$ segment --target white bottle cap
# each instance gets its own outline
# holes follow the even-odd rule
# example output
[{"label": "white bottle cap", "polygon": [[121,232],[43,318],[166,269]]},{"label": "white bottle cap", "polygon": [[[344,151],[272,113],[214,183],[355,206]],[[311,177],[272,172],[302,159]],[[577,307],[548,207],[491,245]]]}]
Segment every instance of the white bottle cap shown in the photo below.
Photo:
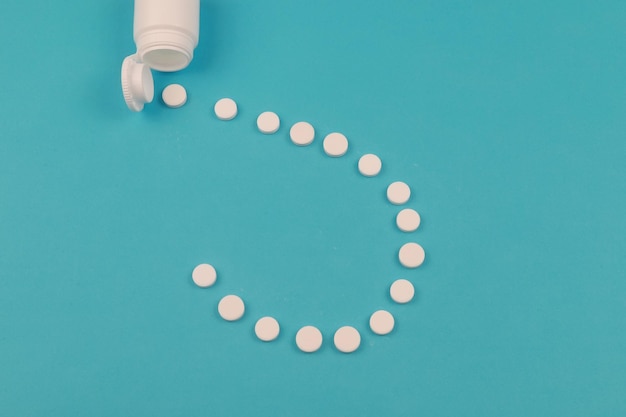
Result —
[{"label": "white bottle cap", "polygon": [[143,110],[144,104],[152,102],[154,95],[154,83],[151,71],[148,65],[138,61],[136,55],[132,55],[124,59],[121,72],[121,81],[124,98],[130,110],[137,112]]}]

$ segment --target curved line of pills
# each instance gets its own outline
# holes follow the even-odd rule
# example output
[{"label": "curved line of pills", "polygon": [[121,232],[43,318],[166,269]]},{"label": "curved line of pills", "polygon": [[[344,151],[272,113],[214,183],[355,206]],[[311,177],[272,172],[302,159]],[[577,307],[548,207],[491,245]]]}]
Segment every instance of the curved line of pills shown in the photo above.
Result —
[{"label": "curved line of pills", "polygon": [[[319,350],[323,342],[323,336],[320,330],[313,326],[308,325],[299,329],[295,337],[295,343],[302,352],[311,353]],[[352,353],[360,347],[361,335],[355,327],[343,326],[334,333],[333,341],[337,350],[344,353]],[[225,321],[236,321],[242,318],[245,312],[245,303],[239,296],[232,294],[224,297],[218,302],[218,313]],[[399,261],[406,268],[417,268],[424,262],[425,254],[423,247],[413,241],[403,245],[398,252]],[[254,330],[260,341],[269,342],[275,340],[280,334],[280,323],[273,317],[265,316],[257,320]],[[394,316],[386,310],[378,310],[371,315],[369,325],[372,332],[377,335],[386,335],[392,332],[395,326]],[[327,134],[323,141],[324,152],[331,157],[341,157],[348,151],[349,143],[345,135],[338,132]],[[315,139],[315,129],[310,123],[302,121],[292,125],[289,133],[291,141],[297,146],[309,146]],[[399,304],[405,304],[413,299],[415,292],[413,284],[405,279],[399,279],[392,283],[389,292],[392,300]],[[197,286],[204,288],[213,286],[217,279],[217,272],[211,264],[200,264],[192,271],[192,279]],[[409,233],[417,230],[421,221],[420,215],[413,209],[405,208],[396,215],[396,224],[399,230]],[[409,201],[411,194],[410,188],[406,183],[398,181],[389,185],[386,193],[388,201],[395,205],[404,205]],[[378,156],[373,154],[365,154],[358,160],[358,170],[364,177],[376,177],[382,169],[382,162]],[[269,135],[277,132],[280,127],[280,119],[276,113],[267,111],[260,114],[257,119],[257,127],[261,133]],[[237,102],[229,98],[222,98],[215,104],[214,111],[218,119],[226,121],[234,119],[238,114]]]}]

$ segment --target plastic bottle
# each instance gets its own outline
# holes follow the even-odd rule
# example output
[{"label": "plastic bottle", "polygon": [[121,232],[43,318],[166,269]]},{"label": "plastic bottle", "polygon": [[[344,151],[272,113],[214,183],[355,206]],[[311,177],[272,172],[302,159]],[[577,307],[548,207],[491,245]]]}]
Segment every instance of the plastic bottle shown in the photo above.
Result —
[{"label": "plastic bottle", "polygon": [[126,58],[122,65],[122,88],[125,100],[129,108],[134,111],[141,111],[146,103],[152,102],[154,95],[154,83],[150,69],[167,72],[172,72],[184,69],[191,63],[199,38],[200,0],[135,0],[134,17],[134,38],[137,49],[136,53]]}]

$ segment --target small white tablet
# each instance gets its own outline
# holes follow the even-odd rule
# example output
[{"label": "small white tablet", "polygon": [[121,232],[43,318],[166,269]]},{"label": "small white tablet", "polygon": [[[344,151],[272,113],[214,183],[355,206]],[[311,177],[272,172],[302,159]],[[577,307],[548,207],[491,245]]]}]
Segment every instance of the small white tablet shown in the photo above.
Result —
[{"label": "small white tablet", "polygon": [[278,321],[272,317],[267,316],[260,319],[256,322],[255,329],[255,333],[258,338],[263,341],[267,342],[275,340],[278,336],[280,332],[280,327]]},{"label": "small white tablet", "polygon": [[319,329],[313,326],[305,326],[298,331],[296,335],[296,344],[300,350],[307,353],[311,353],[319,350],[322,344],[323,339],[322,334]]},{"label": "small white tablet", "polygon": [[245,306],[243,300],[239,297],[235,295],[227,295],[221,299],[218,305],[218,311],[220,315],[224,320],[229,321],[235,321],[240,319],[244,314],[245,310]]},{"label": "small white tablet", "polygon": [[313,141],[315,136],[315,132],[314,128],[310,123],[302,121],[295,124],[291,127],[290,132],[290,138],[293,143],[299,146],[305,146],[310,145]]},{"label": "small white tablet", "polygon": [[323,142],[323,147],[325,152],[328,156],[335,157],[340,157],[346,154],[348,147],[348,140],[343,134],[335,132],[330,134],[326,136]]},{"label": "small white tablet", "polygon": [[359,172],[364,176],[368,177],[372,177],[377,176],[380,172],[382,168],[382,161],[377,155],[373,154],[367,154],[362,156],[359,160],[358,165]]},{"label": "small white tablet", "polygon": [[194,268],[192,274],[192,278],[195,284],[200,287],[204,288],[209,287],[215,284],[217,278],[217,274],[215,269],[212,265],[208,264],[200,264]]},{"label": "small white tablet", "polygon": [[416,268],[420,266],[424,261],[425,257],[425,253],[423,248],[419,244],[412,242],[404,244],[399,251],[399,260],[402,265],[407,268]]},{"label": "small white tablet", "polygon": [[396,303],[403,304],[410,302],[414,298],[415,290],[413,284],[409,281],[405,279],[398,279],[391,285],[390,292],[391,297]]},{"label": "small white tablet", "polygon": [[361,340],[361,336],[357,329],[351,326],[345,326],[340,328],[335,332],[334,337],[334,342],[335,346],[340,352],[347,353],[351,353],[355,351],[359,348]]},{"label": "small white tablet", "polygon": [[406,232],[412,232],[418,229],[420,224],[421,220],[420,216],[416,210],[406,208],[402,210],[397,214],[396,218],[396,222],[397,226],[401,231]]},{"label": "small white tablet", "polygon": [[214,111],[218,119],[226,121],[234,119],[238,113],[238,108],[236,103],[233,99],[229,98],[223,98],[218,100],[214,107]]},{"label": "small white tablet", "polygon": [[265,134],[274,134],[279,130],[280,126],[280,119],[276,113],[267,111],[260,114],[257,119],[257,126],[260,131]]},{"label": "small white tablet", "polygon": [[390,202],[395,205],[400,205],[405,204],[409,200],[411,193],[409,186],[405,182],[398,181],[389,185],[387,189],[387,197]]},{"label": "small white tablet", "polygon": [[162,93],[162,100],[168,107],[173,108],[178,108],[183,106],[187,101],[187,93],[185,89],[182,85],[178,84],[171,84],[164,89]]},{"label": "small white tablet", "polygon": [[395,321],[393,315],[387,311],[383,310],[379,310],[371,315],[369,323],[372,331],[376,334],[381,335],[385,335],[390,333],[393,329],[395,325]]}]

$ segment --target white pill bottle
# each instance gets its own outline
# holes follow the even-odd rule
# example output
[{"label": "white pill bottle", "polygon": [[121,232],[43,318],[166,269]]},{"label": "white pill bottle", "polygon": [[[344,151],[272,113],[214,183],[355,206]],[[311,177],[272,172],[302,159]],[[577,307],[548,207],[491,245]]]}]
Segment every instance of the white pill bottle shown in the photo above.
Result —
[{"label": "white pill bottle", "polygon": [[123,94],[128,107],[133,111],[141,111],[146,103],[152,102],[154,95],[154,83],[150,69],[166,72],[174,72],[184,69],[191,63],[199,38],[200,10],[200,0],[135,0],[134,15],[134,40],[138,51],[124,60],[121,73]]}]

